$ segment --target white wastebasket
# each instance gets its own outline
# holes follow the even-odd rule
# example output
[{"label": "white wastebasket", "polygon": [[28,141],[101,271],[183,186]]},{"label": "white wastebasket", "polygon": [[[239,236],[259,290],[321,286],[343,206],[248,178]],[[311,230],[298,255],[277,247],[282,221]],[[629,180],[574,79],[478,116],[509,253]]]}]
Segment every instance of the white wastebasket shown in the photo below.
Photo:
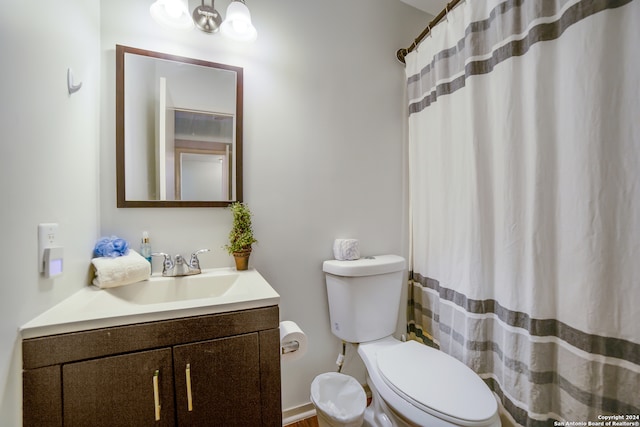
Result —
[{"label": "white wastebasket", "polygon": [[350,376],[335,372],[329,372],[317,376],[313,381],[311,385],[311,400],[317,410],[318,422],[320,427],[358,427],[362,426],[364,418],[364,412],[366,408],[366,396],[364,390],[357,380]]}]

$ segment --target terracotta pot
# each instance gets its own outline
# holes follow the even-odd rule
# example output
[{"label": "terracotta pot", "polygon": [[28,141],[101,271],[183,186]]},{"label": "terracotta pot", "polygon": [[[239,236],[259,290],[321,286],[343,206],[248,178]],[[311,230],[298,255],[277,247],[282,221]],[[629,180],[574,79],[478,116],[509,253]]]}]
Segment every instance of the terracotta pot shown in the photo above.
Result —
[{"label": "terracotta pot", "polygon": [[248,269],[248,265],[249,257],[251,253],[251,250],[245,250],[247,251],[235,252],[233,254],[235,260],[236,268],[239,271],[243,271]]}]

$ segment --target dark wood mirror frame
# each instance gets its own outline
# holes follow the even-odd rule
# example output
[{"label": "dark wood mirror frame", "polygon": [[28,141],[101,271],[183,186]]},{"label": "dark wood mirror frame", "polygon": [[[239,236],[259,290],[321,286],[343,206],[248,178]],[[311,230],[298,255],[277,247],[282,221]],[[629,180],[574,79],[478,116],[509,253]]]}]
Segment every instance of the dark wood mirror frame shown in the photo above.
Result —
[{"label": "dark wood mirror frame", "polygon": [[[117,208],[151,207],[225,207],[236,201],[242,201],[243,177],[242,161],[243,157],[243,69],[240,67],[166,54],[124,46],[116,45],[116,163],[117,195]],[[235,179],[236,195],[235,200],[223,201],[192,201],[170,200],[126,200],[125,187],[125,101],[124,97],[125,91],[125,57],[126,53],[190,64],[232,71],[236,73],[236,105],[235,154],[235,162],[236,172]]]}]

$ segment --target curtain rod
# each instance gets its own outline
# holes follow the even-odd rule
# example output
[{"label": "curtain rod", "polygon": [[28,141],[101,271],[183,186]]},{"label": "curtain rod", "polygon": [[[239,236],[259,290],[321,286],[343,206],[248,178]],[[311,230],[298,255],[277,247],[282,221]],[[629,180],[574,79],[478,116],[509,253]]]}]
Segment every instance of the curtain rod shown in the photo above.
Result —
[{"label": "curtain rod", "polygon": [[408,48],[404,48],[400,49],[396,52],[396,56],[399,61],[404,64],[405,62],[405,56],[416,48],[419,43],[423,41],[426,36],[430,33],[432,28],[436,26],[441,20],[447,16],[448,12],[454,8],[459,2],[464,0],[453,0],[446,5],[446,6],[428,25],[420,34]]}]

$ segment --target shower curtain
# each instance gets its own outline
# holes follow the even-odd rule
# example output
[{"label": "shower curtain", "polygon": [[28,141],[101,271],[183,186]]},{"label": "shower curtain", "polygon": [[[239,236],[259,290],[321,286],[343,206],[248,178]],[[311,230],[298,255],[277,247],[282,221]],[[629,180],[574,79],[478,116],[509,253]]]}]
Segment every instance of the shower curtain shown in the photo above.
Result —
[{"label": "shower curtain", "polygon": [[412,337],[434,345],[466,363],[481,376],[500,402],[504,422],[528,426],[585,425],[590,421],[629,426],[640,426],[640,267],[640,0],[510,0],[467,0],[456,7],[406,59],[409,112],[409,172],[412,251],[408,329]]}]

